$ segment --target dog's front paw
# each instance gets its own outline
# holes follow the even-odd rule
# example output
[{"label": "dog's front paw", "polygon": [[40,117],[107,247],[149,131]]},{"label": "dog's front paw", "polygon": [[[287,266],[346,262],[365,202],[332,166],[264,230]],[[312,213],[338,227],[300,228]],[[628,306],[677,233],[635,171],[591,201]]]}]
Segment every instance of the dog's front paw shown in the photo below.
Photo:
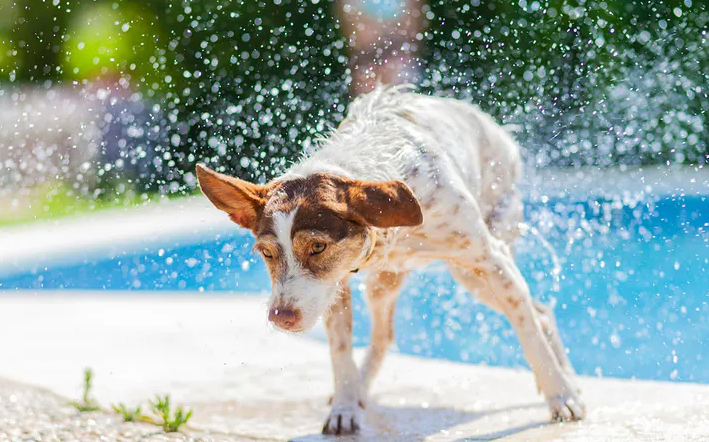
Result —
[{"label": "dog's front paw", "polygon": [[348,405],[334,406],[331,411],[323,427],[322,434],[333,434],[337,435],[346,434],[352,434],[358,432],[360,428],[362,420],[362,409],[356,404]]},{"label": "dog's front paw", "polygon": [[[364,409],[366,409],[366,400],[362,399],[360,399],[359,398],[358,403],[359,408]],[[333,402],[333,396],[330,396],[328,399],[327,404],[331,406],[332,406]]]},{"label": "dog's front paw", "polygon": [[586,408],[575,389],[570,393],[548,398],[548,403],[552,416],[552,420],[558,422],[571,421],[575,421],[584,419],[586,414]]}]

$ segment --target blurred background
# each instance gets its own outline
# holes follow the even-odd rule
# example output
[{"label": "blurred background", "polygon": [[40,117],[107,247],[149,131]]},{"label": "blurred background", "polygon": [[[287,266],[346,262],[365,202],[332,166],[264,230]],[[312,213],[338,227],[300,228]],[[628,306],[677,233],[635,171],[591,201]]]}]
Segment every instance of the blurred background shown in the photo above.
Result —
[{"label": "blurred background", "polygon": [[281,171],[321,132],[340,121],[352,96],[370,88],[375,81],[416,83],[423,92],[440,92],[474,101],[501,122],[521,125],[518,137],[529,165],[566,167],[659,164],[702,164],[708,160],[709,8],[704,0],[646,1],[506,1],[340,0],[188,1],[0,0],[0,225],[112,205],[137,204],[163,196],[187,195],[195,190],[194,164],[200,161],[247,179],[266,180]]}]

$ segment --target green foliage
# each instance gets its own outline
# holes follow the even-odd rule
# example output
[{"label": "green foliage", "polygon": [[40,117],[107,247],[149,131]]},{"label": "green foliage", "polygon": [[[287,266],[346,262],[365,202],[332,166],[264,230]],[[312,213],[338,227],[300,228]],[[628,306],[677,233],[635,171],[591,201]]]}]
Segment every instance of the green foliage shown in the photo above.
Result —
[{"label": "green foliage", "polygon": [[193,411],[184,409],[180,406],[176,406],[173,413],[169,394],[164,396],[165,397],[156,396],[155,401],[151,401],[151,406],[154,412],[162,421],[162,427],[165,432],[177,432],[182,425],[188,422],[192,415]]},{"label": "green foliage", "polygon": [[[130,422],[143,421],[153,423],[162,427],[164,431],[169,433],[176,432],[189,421],[193,414],[193,410],[184,408],[178,405],[173,408],[171,401],[170,395],[161,396],[156,395],[155,400],[150,402],[151,409],[160,420],[159,422],[155,422],[149,417],[141,414],[141,406],[132,409],[121,403],[111,405],[111,408],[118,414],[120,414],[125,422]],[[96,401],[90,397],[92,386],[93,376],[93,372],[91,368],[84,369],[84,381],[82,397],[80,401],[73,401],[69,403],[80,412],[92,412],[101,410]]]},{"label": "green foliage", "polygon": [[126,405],[122,403],[112,404],[111,406],[114,411],[122,416],[124,422],[133,422],[141,420],[142,416],[141,411],[141,407],[139,406],[134,409],[129,409]]},{"label": "green foliage", "polygon": [[81,401],[74,401],[69,403],[80,412],[91,412],[100,410],[100,408],[93,398],[90,397],[90,393],[92,386],[93,372],[91,368],[86,368],[84,371],[84,379],[83,392],[82,396]]},{"label": "green foliage", "polygon": [[[69,23],[63,49],[64,57],[62,69],[67,78],[78,80],[91,80],[101,77],[116,80],[122,76],[136,88],[150,90],[152,83],[161,82],[166,73],[160,74],[152,65],[155,55],[161,48],[160,27],[156,24],[156,17],[151,17],[150,10],[143,8],[139,3],[125,2],[121,4],[99,3],[88,5],[75,13]],[[144,44],[147,35],[152,37],[150,44]]]},{"label": "green foliage", "polygon": [[[99,75],[110,81],[121,80],[146,108],[160,109],[139,127],[149,140],[131,140],[155,150],[160,172],[131,182],[138,188],[175,194],[195,187],[194,164],[199,161],[249,180],[266,180],[278,174],[320,133],[341,120],[349,99],[347,92],[350,75],[346,40],[334,11],[341,3],[334,1],[279,0],[266,2],[211,0],[176,2],[168,0],[59,1],[25,0],[0,2],[5,9],[0,17],[0,79],[38,84],[90,80]],[[526,157],[536,165],[561,166],[706,162],[709,151],[709,73],[708,9],[706,1],[674,0],[649,2],[618,0],[553,0],[498,2],[475,0],[428,0],[424,10],[425,30],[420,34],[422,86],[426,92],[443,90],[476,103],[500,121],[522,125],[518,139],[528,150]],[[108,190],[114,183],[100,175],[97,186]]]}]

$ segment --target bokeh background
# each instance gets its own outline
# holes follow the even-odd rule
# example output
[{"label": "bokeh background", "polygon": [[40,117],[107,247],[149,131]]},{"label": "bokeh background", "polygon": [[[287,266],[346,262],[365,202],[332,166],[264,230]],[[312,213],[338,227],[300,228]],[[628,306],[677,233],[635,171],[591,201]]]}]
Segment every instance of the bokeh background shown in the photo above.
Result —
[{"label": "bokeh background", "polygon": [[[314,137],[342,119],[349,100],[353,73],[339,12],[348,3],[325,0],[172,1],[162,0],[0,0],[0,224],[10,224],[103,206],[136,204],[162,197],[192,193],[195,188],[194,164],[200,161],[247,179],[266,180],[285,168],[301,151],[312,145]],[[415,58],[418,85],[425,92],[437,92],[473,100],[500,121],[520,125],[519,137],[529,167],[565,167],[660,164],[702,164],[709,155],[709,45],[707,31],[709,12],[706,0],[636,1],[437,0],[421,6],[421,29],[413,38],[419,45]]]}]

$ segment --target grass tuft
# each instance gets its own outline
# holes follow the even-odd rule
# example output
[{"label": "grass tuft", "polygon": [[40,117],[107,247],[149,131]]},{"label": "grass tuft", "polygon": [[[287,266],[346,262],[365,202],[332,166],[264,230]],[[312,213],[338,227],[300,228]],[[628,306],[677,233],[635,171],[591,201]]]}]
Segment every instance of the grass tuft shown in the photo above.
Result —
[{"label": "grass tuft", "polygon": [[169,395],[165,395],[164,397],[156,396],[156,400],[151,402],[152,408],[156,415],[162,419],[162,427],[165,432],[177,432],[182,425],[187,423],[192,416],[193,410],[186,410],[179,406],[176,406],[173,414]]},{"label": "grass tuft", "polygon": [[81,401],[73,401],[69,403],[80,412],[91,412],[101,410],[97,403],[94,399],[90,398],[90,393],[92,386],[93,372],[91,368],[86,368],[84,371],[84,387],[82,396]]},{"label": "grass tuft", "polygon": [[[139,421],[151,423],[161,426],[166,433],[178,432],[180,428],[188,422],[192,416],[194,410],[188,409],[184,409],[180,406],[173,407],[171,403],[170,395],[161,396],[157,395],[154,401],[149,401],[153,411],[161,421],[157,422],[150,417],[142,414],[140,405],[134,409],[128,408],[125,404],[121,403],[111,405],[112,409],[118,414],[120,414],[125,422],[134,422]],[[84,387],[82,396],[80,401],[73,401],[69,403],[80,412],[90,412],[102,410],[98,404],[90,395],[92,387],[93,376],[93,372],[91,368],[84,369]]]},{"label": "grass tuft", "polygon": [[124,422],[134,422],[142,419],[141,408],[139,405],[136,409],[131,409],[122,403],[112,404],[111,406],[114,411],[122,416]]}]

